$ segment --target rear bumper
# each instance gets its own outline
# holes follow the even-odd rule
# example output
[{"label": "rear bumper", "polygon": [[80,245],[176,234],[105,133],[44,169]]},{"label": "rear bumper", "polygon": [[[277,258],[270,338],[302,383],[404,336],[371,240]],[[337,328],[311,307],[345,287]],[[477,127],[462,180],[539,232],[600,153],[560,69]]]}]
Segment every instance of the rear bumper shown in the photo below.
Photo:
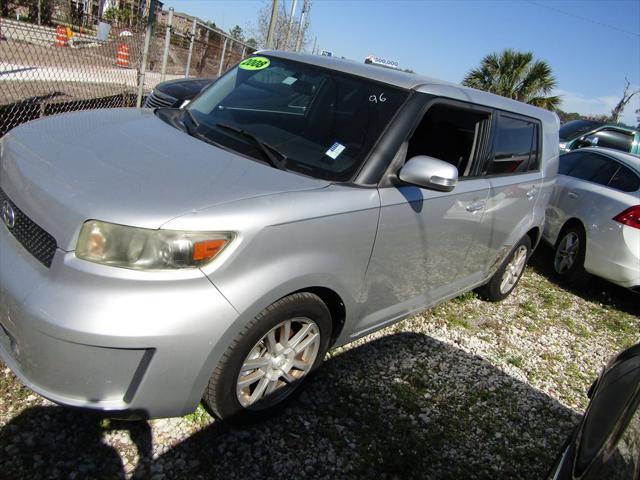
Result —
[{"label": "rear bumper", "polygon": [[127,411],[139,416],[152,417],[177,416],[193,410],[202,395],[214,360],[226,348],[220,340],[239,315],[236,311],[200,271],[151,273],[111,268],[79,260],[71,253],[57,251],[50,269],[46,268],[21,247],[4,225],[0,225],[0,354],[6,363],[29,388],[60,404],[114,412]]},{"label": "rear bumper", "polygon": [[585,259],[585,268],[588,272],[606,279],[611,282],[626,288],[632,288],[640,286],[640,229],[635,228],[610,221],[597,228],[592,228],[588,233],[587,247]]}]

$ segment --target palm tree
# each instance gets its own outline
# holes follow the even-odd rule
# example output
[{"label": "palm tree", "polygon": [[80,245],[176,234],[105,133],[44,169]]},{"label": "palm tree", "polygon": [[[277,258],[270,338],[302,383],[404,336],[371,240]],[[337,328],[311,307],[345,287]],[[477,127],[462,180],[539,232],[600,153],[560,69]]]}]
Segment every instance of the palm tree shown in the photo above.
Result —
[{"label": "palm tree", "polygon": [[534,61],[532,52],[519,52],[511,49],[507,49],[500,53],[492,53],[484,57],[479,67],[469,71],[463,80],[463,85],[493,93],[554,111],[559,105],[561,100],[559,96],[550,95],[556,84],[556,80],[552,73],[550,66],[543,60]]}]

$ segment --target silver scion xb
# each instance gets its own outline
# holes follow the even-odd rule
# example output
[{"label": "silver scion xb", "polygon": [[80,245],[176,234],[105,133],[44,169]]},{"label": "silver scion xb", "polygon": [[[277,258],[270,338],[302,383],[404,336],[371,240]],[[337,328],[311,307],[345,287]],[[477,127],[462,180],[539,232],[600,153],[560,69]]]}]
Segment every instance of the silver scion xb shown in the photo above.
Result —
[{"label": "silver scion xb", "polygon": [[640,157],[620,151],[599,147],[582,149],[561,155],[559,162],[559,173],[547,211],[543,239],[555,248],[553,267],[556,273],[568,281],[583,283],[588,277],[585,273],[597,275],[623,287],[630,288],[640,293]]},{"label": "silver scion xb", "polygon": [[0,182],[3,224],[0,228],[0,352],[5,362],[27,386],[55,402],[133,416],[156,417],[181,415],[193,410],[201,399],[217,417],[264,414],[283,403],[322,360],[328,348],[341,345],[476,287],[489,300],[501,300],[516,286],[531,250],[539,240],[558,161],[558,119],[553,113],[501,97],[409,74],[331,58],[264,51],[239,63],[197,97],[186,109],[115,109],[66,114],[32,122],[15,129],[2,139]]}]

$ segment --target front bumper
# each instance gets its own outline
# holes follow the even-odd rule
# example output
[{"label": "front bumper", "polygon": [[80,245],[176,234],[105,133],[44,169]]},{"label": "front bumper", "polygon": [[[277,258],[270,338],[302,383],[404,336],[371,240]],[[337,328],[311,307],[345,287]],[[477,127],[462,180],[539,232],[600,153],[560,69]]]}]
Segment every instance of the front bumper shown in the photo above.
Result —
[{"label": "front bumper", "polygon": [[0,225],[0,355],[17,376],[31,389],[60,404],[114,412],[128,411],[138,416],[151,417],[177,416],[192,411],[198,403],[214,364],[226,347],[222,339],[238,316],[237,312],[200,271],[149,273],[107,267],[80,260],[71,253],[57,250],[49,270],[22,248],[4,225]]}]

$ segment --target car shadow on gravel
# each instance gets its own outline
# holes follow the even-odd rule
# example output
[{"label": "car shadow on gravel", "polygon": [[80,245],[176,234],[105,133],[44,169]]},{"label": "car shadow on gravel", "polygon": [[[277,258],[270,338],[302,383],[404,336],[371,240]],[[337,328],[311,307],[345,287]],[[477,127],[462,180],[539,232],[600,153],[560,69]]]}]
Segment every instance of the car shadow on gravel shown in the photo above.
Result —
[{"label": "car shadow on gravel", "polygon": [[[135,478],[243,479],[251,478],[541,478],[547,472],[561,446],[580,416],[555,400],[507,374],[481,358],[427,336],[415,333],[400,333],[376,339],[333,356],[314,374],[302,395],[274,418],[251,425],[239,426],[216,421],[154,459],[151,454],[151,430],[148,422],[109,422],[99,416],[60,407],[38,407],[25,410],[0,430],[0,478],[126,478],[123,457],[139,457]],[[104,443],[103,434],[109,428],[128,431],[138,450],[130,444]]]},{"label": "car shadow on gravel", "polygon": [[628,289],[624,288],[598,277],[591,275],[586,280],[583,285],[575,286],[562,281],[555,273],[553,269],[553,260],[554,256],[553,249],[542,241],[529,260],[529,265],[538,273],[542,275],[555,284],[577,296],[585,300],[599,303],[625,312],[633,315],[640,316],[640,295]]}]

